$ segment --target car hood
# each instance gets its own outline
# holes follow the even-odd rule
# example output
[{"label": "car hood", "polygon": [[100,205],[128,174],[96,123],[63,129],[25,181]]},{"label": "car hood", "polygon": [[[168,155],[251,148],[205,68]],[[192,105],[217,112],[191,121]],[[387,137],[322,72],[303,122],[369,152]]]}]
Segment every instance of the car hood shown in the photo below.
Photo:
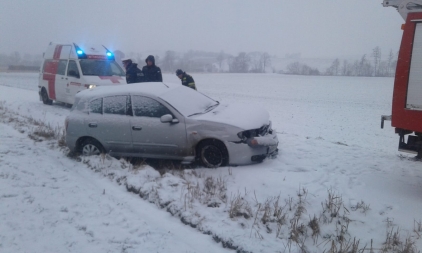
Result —
[{"label": "car hood", "polygon": [[126,84],[126,80],[124,76],[84,76],[84,78],[87,84],[93,84],[101,86],[113,85]]},{"label": "car hood", "polygon": [[268,124],[269,124],[269,113],[264,109],[256,106],[233,104],[221,104],[211,111],[205,114],[196,115],[191,117],[193,119],[203,121],[208,121],[226,124],[234,126],[245,130],[256,129]]}]

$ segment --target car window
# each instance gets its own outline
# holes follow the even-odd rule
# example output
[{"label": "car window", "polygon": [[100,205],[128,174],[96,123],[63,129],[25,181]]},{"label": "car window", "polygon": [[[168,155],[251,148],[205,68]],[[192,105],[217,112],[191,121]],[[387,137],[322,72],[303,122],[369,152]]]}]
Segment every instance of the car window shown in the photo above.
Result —
[{"label": "car window", "polygon": [[114,96],[106,97],[103,99],[104,113],[107,114],[111,114],[126,115],[128,110],[128,96],[124,95],[120,95],[118,96]]},{"label": "car window", "polygon": [[92,113],[97,113],[102,114],[102,100],[104,99],[100,98],[98,99],[92,100],[89,105],[89,112]]},{"label": "car window", "polygon": [[69,76],[70,76],[74,77],[79,78],[79,72],[76,62],[72,60],[70,60],[68,65],[67,74]]},{"label": "car window", "polygon": [[59,60],[59,62],[57,70],[57,74],[60,75],[65,75],[67,63],[67,60]]},{"label": "car window", "polygon": [[157,101],[153,99],[147,97],[141,96],[132,96],[132,105],[134,116],[153,117],[159,118],[162,116],[167,114],[171,114],[171,113],[168,108],[163,105]]}]

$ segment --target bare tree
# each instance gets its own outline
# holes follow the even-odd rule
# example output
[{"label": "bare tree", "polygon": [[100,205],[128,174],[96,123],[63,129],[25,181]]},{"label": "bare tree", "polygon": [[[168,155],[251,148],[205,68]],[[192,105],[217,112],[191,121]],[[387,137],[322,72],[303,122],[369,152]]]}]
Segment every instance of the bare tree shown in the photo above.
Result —
[{"label": "bare tree", "polygon": [[373,51],[372,55],[374,59],[374,76],[379,76],[379,64],[381,60],[381,50],[378,46],[374,48]]},{"label": "bare tree", "polygon": [[265,72],[267,67],[269,67],[271,63],[271,59],[270,55],[266,52],[261,55],[261,60],[263,71],[264,72]]},{"label": "bare tree", "polygon": [[222,50],[217,56],[216,59],[219,67],[219,71],[222,72],[222,65],[224,61],[226,58],[226,56]]},{"label": "bare tree", "polygon": [[10,54],[9,58],[10,64],[14,65],[18,65],[21,61],[21,56],[19,52],[15,51],[14,52]]},{"label": "bare tree", "polygon": [[263,72],[263,68],[262,59],[261,60],[262,53],[258,52],[252,52],[248,54],[249,60],[250,58],[250,63],[251,67],[250,72],[258,73],[262,73]]},{"label": "bare tree", "polygon": [[391,49],[387,60],[387,75],[390,76],[391,76],[391,74],[392,64],[394,59],[394,55],[392,50]]},{"label": "bare tree", "polygon": [[[163,59],[162,66],[163,70],[166,71],[174,71],[174,63],[176,59],[176,53],[173,51],[169,50],[165,52],[165,55]],[[155,60],[158,61],[158,59]]]},{"label": "bare tree", "polygon": [[230,70],[230,72],[235,73],[247,73],[249,70],[250,59],[248,55],[244,52],[240,52],[238,56],[234,57],[233,60],[229,66]]},{"label": "bare tree", "polygon": [[287,68],[287,73],[289,74],[293,74],[297,75],[300,74],[301,70],[301,64],[298,62],[295,62],[288,64],[286,68]]},{"label": "bare tree", "polygon": [[338,75],[340,66],[340,62],[338,58],[334,60],[332,64],[326,71],[326,75]]},{"label": "bare tree", "polygon": [[189,72],[193,70],[194,63],[193,60],[195,54],[194,51],[191,50],[183,54],[183,56],[180,60],[179,64],[182,69]]},{"label": "bare tree", "polygon": [[343,64],[341,68],[341,75],[344,76],[351,76],[352,74],[352,70],[353,66],[351,64],[350,65],[346,59],[345,61],[344,59]]}]

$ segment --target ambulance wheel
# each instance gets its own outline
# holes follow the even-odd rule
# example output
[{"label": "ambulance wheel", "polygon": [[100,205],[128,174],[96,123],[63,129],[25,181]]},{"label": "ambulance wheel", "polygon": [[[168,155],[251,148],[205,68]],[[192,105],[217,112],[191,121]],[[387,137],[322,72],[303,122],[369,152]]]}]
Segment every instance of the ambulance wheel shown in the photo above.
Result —
[{"label": "ambulance wheel", "polygon": [[47,92],[45,88],[42,88],[41,95],[43,103],[47,105],[52,105],[52,102],[54,102],[50,99],[49,98]]}]

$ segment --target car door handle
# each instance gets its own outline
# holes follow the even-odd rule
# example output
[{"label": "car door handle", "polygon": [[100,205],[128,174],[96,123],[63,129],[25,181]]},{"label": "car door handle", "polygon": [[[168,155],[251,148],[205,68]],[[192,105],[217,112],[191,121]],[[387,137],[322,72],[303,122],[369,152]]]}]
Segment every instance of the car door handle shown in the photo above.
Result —
[{"label": "car door handle", "polygon": [[97,126],[97,124],[95,123],[90,123],[87,125],[91,128],[96,128]]},{"label": "car door handle", "polygon": [[132,129],[136,131],[138,131],[142,130],[142,127],[136,126],[132,126]]}]

